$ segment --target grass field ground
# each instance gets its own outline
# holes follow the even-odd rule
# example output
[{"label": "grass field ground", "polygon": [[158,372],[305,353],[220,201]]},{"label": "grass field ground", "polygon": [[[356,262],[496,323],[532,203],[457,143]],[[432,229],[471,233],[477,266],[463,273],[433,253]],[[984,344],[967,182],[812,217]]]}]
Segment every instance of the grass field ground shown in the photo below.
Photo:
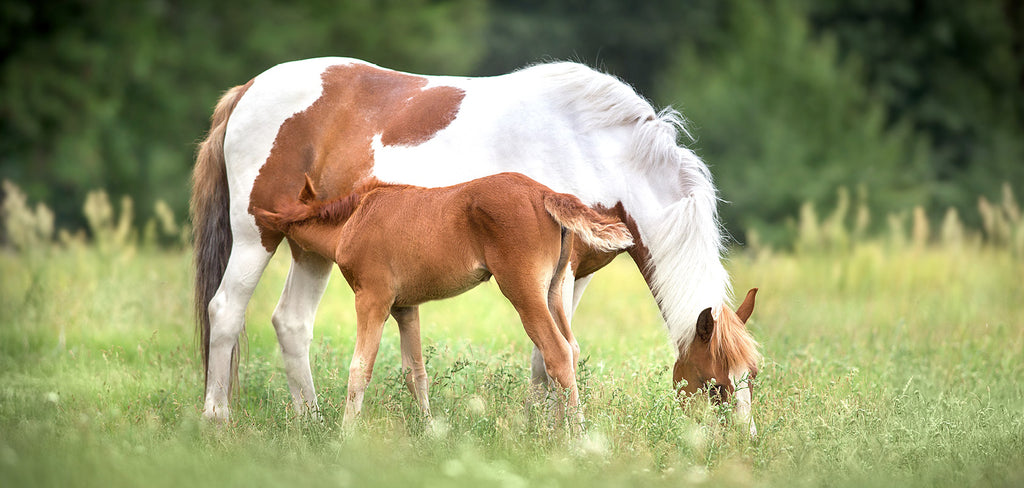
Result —
[{"label": "grass field ground", "polygon": [[766,357],[754,393],[754,413],[760,434],[752,439],[728,420],[727,409],[696,400],[680,406],[670,383],[671,352],[652,298],[631,261],[621,258],[595,277],[574,319],[584,358],[580,376],[588,432],[579,439],[551,427],[540,410],[526,406],[530,344],[511,308],[491,282],[459,298],[423,306],[422,315],[435,425],[427,429],[402,381],[396,327],[387,328],[359,434],[345,437],[339,428],[354,332],[352,297],[341,276],[334,276],[317,316],[313,355],[324,420],[294,419],[270,318],[287,270],[286,248],[273,261],[248,309],[248,353],[243,357],[241,390],[232,422],[219,427],[199,422],[203,379],[196,358],[190,308],[190,253],[137,246],[50,245],[24,252],[0,251],[0,486],[576,486],[1019,486],[1024,483],[1024,352],[1024,259],[1011,250],[974,244],[934,246],[893,245],[868,241],[836,251],[803,252],[735,251],[727,262],[738,295],[753,285],[762,289],[750,325]]}]

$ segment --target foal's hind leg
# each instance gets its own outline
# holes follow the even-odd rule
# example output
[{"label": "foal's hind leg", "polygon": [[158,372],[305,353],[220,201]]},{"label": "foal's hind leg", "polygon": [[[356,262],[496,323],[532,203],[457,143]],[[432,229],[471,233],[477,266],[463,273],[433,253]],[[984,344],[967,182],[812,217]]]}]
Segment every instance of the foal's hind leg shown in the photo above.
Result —
[{"label": "foal's hind leg", "polygon": [[[517,270],[511,270],[512,277],[492,268],[493,275],[501,290],[517,310],[527,333],[541,353],[545,367],[546,374],[551,377],[555,384],[568,393],[568,405],[571,411],[579,413],[579,398],[575,375],[572,348],[560,331],[547,305],[547,291],[537,287],[536,277],[522,274]],[[559,402],[558,418],[561,420],[563,413]]]},{"label": "foal's hind leg", "polygon": [[[571,329],[572,318],[586,288],[593,276],[592,274],[578,279],[574,279],[571,267],[566,273],[561,290],[561,298],[564,304],[563,309],[566,319],[566,327]],[[531,357],[531,381],[537,387],[543,388],[553,380],[547,375],[542,353],[535,345]],[[580,349],[573,336],[571,344],[574,350],[574,362],[578,360]]]},{"label": "foal's hind leg", "polygon": [[402,360],[402,366],[405,373],[406,385],[415,398],[423,414],[429,419],[431,415],[428,396],[429,384],[422,355],[419,315],[419,307],[392,307],[391,314],[397,321],[400,333]]},{"label": "foal's hind leg", "polygon": [[239,232],[235,231],[235,239],[223,278],[217,291],[207,307],[210,321],[209,354],[205,399],[203,416],[211,419],[226,420],[229,416],[229,395],[232,377],[232,354],[238,342],[239,335],[244,327],[244,316],[247,305],[262,273],[272,254],[264,249],[257,240],[248,240]]},{"label": "foal's hind leg", "polygon": [[317,308],[329,279],[332,262],[314,253],[302,251],[293,246],[293,260],[282,295],[272,317],[273,323],[281,349],[286,373],[295,411],[300,415],[309,412],[318,413],[318,405],[310,367],[309,351],[313,333],[313,323]]}]

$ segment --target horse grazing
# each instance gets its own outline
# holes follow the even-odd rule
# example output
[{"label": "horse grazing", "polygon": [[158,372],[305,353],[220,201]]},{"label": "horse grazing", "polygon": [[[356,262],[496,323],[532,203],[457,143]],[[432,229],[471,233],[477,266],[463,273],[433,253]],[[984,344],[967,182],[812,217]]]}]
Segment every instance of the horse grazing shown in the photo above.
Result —
[{"label": "horse grazing", "polygon": [[[204,417],[227,418],[245,309],[266,264],[286,234],[256,223],[252,212],[258,207],[275,213],[305,187],[307,173],[317,193],[328,199],[350,194],[367,175],[384,182],[430,187],[446,186],[501,172],[519,172],[558,192],[574,195],[587,205],[624,222],[636,244],[627,250],[645,279],[661,311],[676,358],[674,379],[696,388],[714,377],[724,398],[735,396],[738,414],[753,427],[749,380],[760,358],[741,316],[729,308],[731,284],[721,260],[722,238],[717,213],[717,192],[706,164],[688,148],[677,145],[679,134],[687,135],[680,115],[671,109],[658,112],[629,86],[614,77],[575,63],[540,64],[505,75],[481,78],[426,76],[397,72],[349,58],[317,58],[281,64],[230,90],[217,102],[208,136],[199,148],[193,177],[192,216],[195,240],[195,306],[206,380]],[[278,336],[294,408],[299,412],[318,409],[308,356],[314,315],[330,274],[332,261],[294,247],[292,266],[272,321]],[[561,287],[569,320],[593,274],[612,260],[616,253],[581,244],[575,247]],[[543,385],[548,380],[542,352],[535,346],[532,361],[532,381]]]},{"label": "horse grazing", "polygon": [[517,311],[527,333],[544,358],[547,374],[568,393],[569,408],[582,420],[574,370],[580,351],[568,323],[561,294],[575,238],[592,248],[614,253],[629,247],[634,243],[624,223],[597,213],[571,195],[557,193],[518,173],[503,173],[448,187],[432,188],[385,184],[371,179],[350,195],[321,203],[309,177],[296,202],[282,203],[275,212],[256,207],[253,212],[259,226],[280,232],[297,246],[336,262],[354,292],[358,326],[354,354],[351,362],[344,425],[351,425],[361,409],[365,389],[370,380],[384,325],[389,314],[398,321],[407,386],[416,398],[422,411],[429,417],[428,382],[420,348],[418,304],[459,295],[492,277]]}]

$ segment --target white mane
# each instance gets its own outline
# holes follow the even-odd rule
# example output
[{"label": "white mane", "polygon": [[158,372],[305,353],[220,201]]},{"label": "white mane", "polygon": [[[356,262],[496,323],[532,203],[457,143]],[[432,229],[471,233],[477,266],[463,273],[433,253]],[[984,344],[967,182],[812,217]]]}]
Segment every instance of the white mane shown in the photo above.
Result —
[{"label": "white mane", "polygon": [[633,136],[628,159],[643,173],[655,172],[667,178],[678,177],[682,198],[659,210],[657,216],[637,222],[643,243],[652,255],[648,265],[652,290],[660,308],[673,344],[687,348],[694,337],[696,319],[702,310],[711,306],[716,317],[731,295],[730,279],[722,263],[723,238],[717,212],[717,193],[707,166],[693,151],[677,144],[680,133],[692,139],[679,112],[668,108],[657,114],[650,104],[627,84],[614,77],[575,63],[553,63],[527,68],[540,72],[550,84],[552,92],[562,96],[557,101],[580,116],[585,130],[633,124]]}]

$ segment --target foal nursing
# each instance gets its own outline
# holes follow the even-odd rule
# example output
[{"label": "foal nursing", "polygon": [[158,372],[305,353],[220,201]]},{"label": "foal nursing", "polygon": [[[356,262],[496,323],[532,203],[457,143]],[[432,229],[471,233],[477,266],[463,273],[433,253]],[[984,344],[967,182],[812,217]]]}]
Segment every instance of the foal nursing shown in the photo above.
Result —
[{"label": "foal nursing", "polygon": [[634,243],[624,223],[597,213],[572,195],[557,193],[519,173],[503,173],[448,187],[432,188],[387,184],[372,179],[348,196],[321,202],[308,176],[298,199],[271,210],[256,208],[254,214],[259,225],[282,232],[291,242],[335,261],[354,292],[357,317],[357,336],[350,371],[344,424],[349,427],[359,414],[388,314],[396,319],[400,331],[402,360],[408,386],[423,412],[429,416],[428,383],[421,354],[418,304],[461,294],[493,276],[501,291],[517,310],[528,336],[542,353],[548,375],[568,393],[568,409],[580,416],[575,370],[577,350],[564,310],[561,286],[572,253],[574,236],[591,248],[612,253],[629,247]]}]

